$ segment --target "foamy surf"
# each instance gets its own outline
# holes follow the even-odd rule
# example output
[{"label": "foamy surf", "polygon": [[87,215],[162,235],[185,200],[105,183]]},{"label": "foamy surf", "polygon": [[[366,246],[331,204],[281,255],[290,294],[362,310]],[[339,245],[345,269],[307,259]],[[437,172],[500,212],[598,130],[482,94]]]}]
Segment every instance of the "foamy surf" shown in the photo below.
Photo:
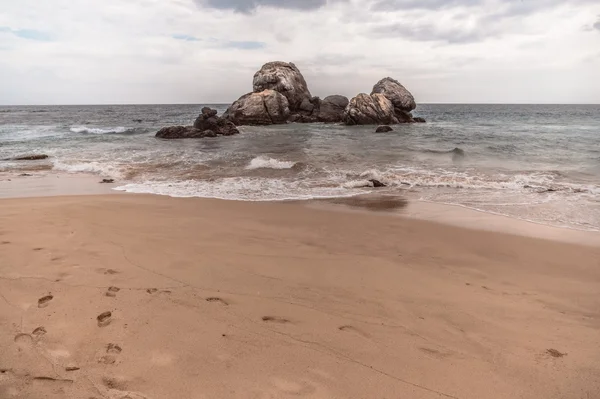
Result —
[{"label": "foamy surf", "polygon": [[258,156],[250,161],[249,165],[247,165],[245,169],[250,170],[267,168],[265,169],[289,169],[293,168],[296,164],[296,162],[290,161],[284,161],[264,156]]},{"label": "foamy surf", "polygon": [[82,126],[74,126],[70,128],[71,132],[75,133],[98,134],[122,133],[126,132],[129,129],[125,127],[103,128],[94,128]]},{"label": "foamy surf", "polygon": [[241,177],[231,177],[210,181],[192,181],[164,182],[148,181],[140,183],[132,183],[114,188],[114,190],[135,193],[154,194],[185,198],[193,197],[232,200],[261,201],[309,200],[313,199],[347,197],[367,193],[363,190],[350,191],[341,187],[326,187],[312,185],[299,181],[280,179],[253,178]]}]

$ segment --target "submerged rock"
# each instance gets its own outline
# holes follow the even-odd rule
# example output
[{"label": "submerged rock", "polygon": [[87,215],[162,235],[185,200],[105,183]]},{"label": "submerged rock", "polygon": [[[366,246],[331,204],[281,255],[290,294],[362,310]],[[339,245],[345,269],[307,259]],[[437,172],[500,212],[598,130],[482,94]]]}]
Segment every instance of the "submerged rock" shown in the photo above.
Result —
[{"label": "submerged rock", "polygon": [[369,182],[371,182],[373,185],[373,187],[378,188],[383,187],[387,187],[387,185],[383,183],[378,180],[374,179],[370,179]]},{"label": "submerged rock", "polygon": [[392,129],[389,125],[381,125],[376,129],[376,133],[383,133],[393,131],[393,127]]},{"label": "submerged rock", "polygon": [[413,121],[416,123],[426,123],[426,120],[424,118],[420,117],[413,117]]},{"label": "submerged rock", "polygon": [[236,125],[266,125],[286,123],[290,115],[289,104],[287,98],[278,92],[273,90],[265,90],[258,93],[249,93],[243,96],[231,105],[223,116]]},{"label": "submerged rock", "polygon": [[43,160],[49,158],[49,156],[45,154],[34,154],[36,155],[31,155],[16,157],[11,160],[13,160],[17,161],[32,160]]}]

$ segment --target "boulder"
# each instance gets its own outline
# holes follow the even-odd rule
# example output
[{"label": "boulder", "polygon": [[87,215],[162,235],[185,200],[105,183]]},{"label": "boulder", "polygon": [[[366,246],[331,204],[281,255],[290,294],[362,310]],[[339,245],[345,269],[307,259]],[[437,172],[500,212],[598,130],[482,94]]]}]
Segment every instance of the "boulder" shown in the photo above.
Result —
[{"label": "boulder", "polygon": [[210,135],[201,130],[197,129],[192,126],[172,126],[163,128],[157,132],[156,136],[157,138],[172,139],[196,138],[200,138],[216,136],[213,131],[209,131]]},{"label": "boulder", "polygon": [[273,90],[285,96],[288,101],[289,110],[292,112],[302,111],[310,113],[312,112],[311,102],[312,96],[309,90],[305,79],[296,66],[292,63],[278,62],[270,62],[262,66],[260,70],[255,73],[253,81],[253,92],[258,93],[268,90]]},{"label": "boulder", "polygon": [[239,134],[238,130],[232,122],[222,117],[217,116],[217,111],[207,107],[201,109],[201,113],[195,121],[193,126],[173,126],[163,128],[157,132],[156,137],[168,139],[201,138],[223,136],[229,136]]},{"label": "boulder", "polygon": [[393,131],[393,127],[392,129],[389,125],[381,125],[376,129],[376,133],[384,133],[388,132]]},{"label": "boulder", "polygon": [[268,89],[258,93],[248,93],[233,103],[223,116],[236,125],[266,125],[286,123],[290,113],[289,104],[287,98],[283,95],[276,91]]},{"label": "boulder", "polygon": [[317,117],[318,121],[328,123],[337,123],[342,121],[344,116],[344,112],[349,103],[349,101],[347,97],[339,95],[333,95],[325,98],[320,102],[320,106],[319,111]]},{"label": "boulder", "polygon": [[215,133],[215,135],[231,136],[239,133],[239,132],[234,123],[224,118],[217,116],[217,110],[206,107],[202,108],[201,113],[195,121],[193,127],[203,132],[211,131]]},{"label": "boulder", "polygon": [[390,124],[394,124],[398,123],[398,119],[394,116],[394,108],[392,102],[383,95],[378,93],[371,95],[362,93],[350,100],[350,101],[344,112],[343,119],[344,123],[348,125]]},{"label": "boulder", "polygon": [[371,95],[376,94],[382,94],[391,101],[396,110],[408,113],[416,108],[416,104],[413,96],[405,87],[396,80],[389,77],[386,77],[378,82],[373,88]]}]

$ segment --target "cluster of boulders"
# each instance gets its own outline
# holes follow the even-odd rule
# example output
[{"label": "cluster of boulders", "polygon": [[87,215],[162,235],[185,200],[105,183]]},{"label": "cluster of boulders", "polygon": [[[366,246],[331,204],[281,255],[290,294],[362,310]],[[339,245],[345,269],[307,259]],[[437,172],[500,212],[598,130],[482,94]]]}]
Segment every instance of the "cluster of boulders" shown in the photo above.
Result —
[{"label": "cluster of boulders", "polygon": [[381,80],[374,86],[370,95],[362,93],[351,99],[338,95],[332,95],[321,99],[312,95],[302,74],[293,63],[277,62],[266,63],[254,76],[252,92],[244,95],[234,102],[221,117],[217,117],[217,111],[205,107],[193,126],[178,126],[163,128],[157,133],[157,137],[166,138],[193,138],[225,136],[240,133],[235,126],[284,124],[289,122],[304,123],[320,122],[325,123],[342,123],[348,125],[387,125],[403,123],[426,122],[421,118],[414,118],[411,113],[416,107],[414,97],[401,83],[389,77]]},{"label": "cluster of boulders", "polygon": [[223,136],[231,136],[239,133],[239,131],[234,123],[227,119],[217,116],[217,111],[207,107],[203,107],[193,126],[175,126],[162,128],[156,135],[156,137],[168,139],[195,138],[199,138]]}]

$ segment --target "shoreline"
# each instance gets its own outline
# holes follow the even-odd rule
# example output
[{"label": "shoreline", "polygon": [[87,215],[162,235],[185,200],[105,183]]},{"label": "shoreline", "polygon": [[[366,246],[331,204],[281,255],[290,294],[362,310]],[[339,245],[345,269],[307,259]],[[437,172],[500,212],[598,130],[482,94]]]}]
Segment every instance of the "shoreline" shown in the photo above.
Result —
[{"label": "shoreline", "polygon": [[[489,231],[591,246],[600,246],[600,231],[579,229],[567,226],[556,226],[535,221],[504,215],[456,204],[410,199],[397,196],[381,196],[373,193],[364,195],[329,198],[318,198],[303,200],[265,201],[250,201],[200,197],[184,197],[188,199],[227,201],[247,203],[294,203],[313,208],[324,208],[333,211],[377,213],[383,213],[388,216],[408,218],[418,220],[431,221],[442,224],[475,230]],[[146,194],[130,193],[116,189],[122,183],[100,184],[101,176],[79,173],[49,172],[38,173],[32,172],[30,176],[24,177],[4,172],[0,174],[0,201],[11,198],[57,197],[88,195],[135,195],[180,198],[155,194]],[[390,197],[397,202],[389,209],[379,209],[359,200],[363,198],[370,202],[388,202]]]}]

